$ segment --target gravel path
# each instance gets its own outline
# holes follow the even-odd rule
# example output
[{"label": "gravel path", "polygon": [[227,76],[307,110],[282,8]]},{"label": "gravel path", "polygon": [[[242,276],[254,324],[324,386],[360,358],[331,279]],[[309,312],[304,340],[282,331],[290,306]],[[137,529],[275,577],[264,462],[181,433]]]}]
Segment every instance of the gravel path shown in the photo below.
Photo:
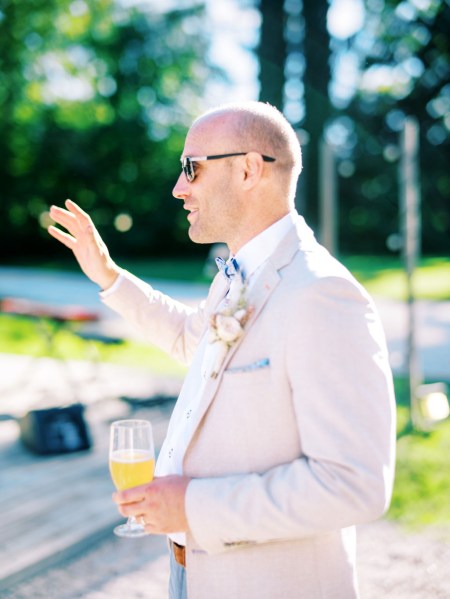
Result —
[{"label": "gravel path", "polygon": [[[168,563],[165,539],[161,537],[148,537],[132,541],[116,539],[113,534],[87,552],[70,560],[2,593],[2,599],[167,599]],[[430,533],[412,534],[406,533],[394,524],[385,520],[359,528],[359,573],[362,599],[450,599],[450,542]]]},{"label": "gravel path", "polygon": [[359,533],[358,556],[361,599],[379,599],[383,598],[396,599],[450,599],[450,534],[442,531],[436,532],[408,533],[391,522],[381,521],[360,528]]}]

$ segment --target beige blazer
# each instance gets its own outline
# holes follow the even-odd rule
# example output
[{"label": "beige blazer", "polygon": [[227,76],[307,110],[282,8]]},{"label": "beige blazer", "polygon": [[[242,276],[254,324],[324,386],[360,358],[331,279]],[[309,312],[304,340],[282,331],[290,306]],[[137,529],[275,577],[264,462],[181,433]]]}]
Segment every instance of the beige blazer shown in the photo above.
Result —
[{"label": "beige blazer", "polygon": [[[187,586],[189,599],[350,599],[358,596],[355,568],[355,525],[377,519],[388,506],[393,482],[395,429],[393,385],[383,331],[371,298],[340,263],[317,243],[301,216],[262,270],[250,291],[248,301],[255,309],[243,335],[228,353],[217,378],[208,381],[197,417],[196,427],[184,460],[184,473],[192,477],[185,501],[190,530],[187,539]],[[147,333],[149,340],[192,365],[187,377],[194,376],[201,357],[195,351],[213,313],[224,294],[225,284],[220,275],[214,279],[207,299],[198,310],[191,310],[156,291],[127,273],[119,288],[105,302]],[[181,413],[185,407],[178,401],[173,414]]]}]

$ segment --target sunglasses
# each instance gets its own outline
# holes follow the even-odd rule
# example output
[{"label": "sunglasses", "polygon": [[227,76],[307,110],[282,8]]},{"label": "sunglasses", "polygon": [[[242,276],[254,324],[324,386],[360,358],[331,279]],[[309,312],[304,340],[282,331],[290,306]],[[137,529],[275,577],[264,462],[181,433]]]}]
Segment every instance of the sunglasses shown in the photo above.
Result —
[{"label": "sunglasses", "polygon": [[[189,182],[193,182],[196,175],[194,166],[196,162],[202,161],[215,160],[235,156],[242,156],[247,154],[247,152],[241,152],[237,153],[233,153],[214,155],[209,156],[189,157],[182,158],[181,161],[182,169],[186,177]],[[265,155],[261,155],[265,162],[273,162],[277,159]]]}]

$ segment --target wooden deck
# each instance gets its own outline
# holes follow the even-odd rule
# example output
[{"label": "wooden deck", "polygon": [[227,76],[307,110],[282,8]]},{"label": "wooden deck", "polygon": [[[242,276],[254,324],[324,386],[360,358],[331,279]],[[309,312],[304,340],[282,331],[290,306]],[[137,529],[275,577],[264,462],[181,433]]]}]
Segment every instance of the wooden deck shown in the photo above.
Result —
[{"label": "wooden deck", "polygon": [[107,399],[89,404],[84,414],[93,440],[93,447],[88,451],[48,457],[36,456],[25,448],[20,440],[19,426],[15,420],[0,422],[0,539],[0,591],[14,583],[65,557],[80,551],[104,535],[113,534],[112,529],[115,524],[123,520],[111,500],[111,494],[114,490],[108,471],[108,457],[109,425],[113,420],[131,417],[145,418],[153,423],[156,448],[160,447],[165,434],[173,403],[169,402],[149,408],[136,407],[118,399]]}]

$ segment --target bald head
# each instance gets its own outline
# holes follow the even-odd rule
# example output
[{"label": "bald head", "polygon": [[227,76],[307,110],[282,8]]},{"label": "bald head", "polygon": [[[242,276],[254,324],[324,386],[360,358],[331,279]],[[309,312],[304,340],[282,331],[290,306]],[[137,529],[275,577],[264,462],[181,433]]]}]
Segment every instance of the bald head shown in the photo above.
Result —
[{"label": "bald head", "polygon": [[[188,169],[181,173],[173,190],[173,195],[184,201],[184,208],[189,211],[189,234],[192,240],[199,243],[225,242],[234,254],[248,241],[288,214],[294,206],[296,184],[301,168],[301,150],[296,134],[281,113],[271,106],[255,101],[221,106],[204,114],[195,121],[187,134],[183,151],[184,169]],[[266,156],[275,159],[267,161]]]},{"label": "bald head", "polygon": [[244,102],[223,105],[206,112],[194,122],[193,126],[212,122],[218,125],[223,124],[219,129],[227,132],[228,151],[254,151],[277,159],[273,164],[274,172],[288,181],[291,192],[295,192],[295,186],[302,167],[302,159],[300,145],[296,134],[286,118],[273,106],[260,102]]}]

